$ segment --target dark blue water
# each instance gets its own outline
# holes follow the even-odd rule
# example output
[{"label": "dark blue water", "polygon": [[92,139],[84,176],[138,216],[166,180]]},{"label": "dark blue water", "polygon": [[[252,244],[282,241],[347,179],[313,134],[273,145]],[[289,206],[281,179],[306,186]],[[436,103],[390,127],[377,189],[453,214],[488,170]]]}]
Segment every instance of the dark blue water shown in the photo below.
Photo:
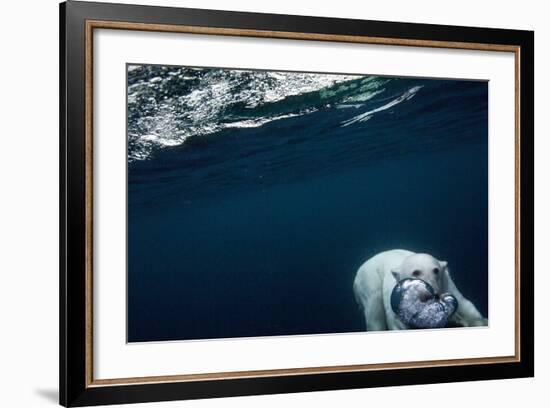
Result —
[{"label": "dark blue water", "polygon": [[[224,86],[236,71],[199,70],[171,67],[137,67],[129,73],[128,255],[128,341],[176,340],[349,332],[365,330],[364,319],[353,298],[352,283],[358,267],[371,256],[383,250],[399,248],[428,253],[447,261],[459,289],[487,316],[488,292],[488,203],[487,82],[360,77],[336,83],[303,86],[303,91],[282,92],[275,101],[253,91],[267,81],[266,89],[281,89],[281,84],[249,72]],[[218,108],[199,117],[192,115],[210,99]],[[260,102],[246,106],[251,97]]]}]

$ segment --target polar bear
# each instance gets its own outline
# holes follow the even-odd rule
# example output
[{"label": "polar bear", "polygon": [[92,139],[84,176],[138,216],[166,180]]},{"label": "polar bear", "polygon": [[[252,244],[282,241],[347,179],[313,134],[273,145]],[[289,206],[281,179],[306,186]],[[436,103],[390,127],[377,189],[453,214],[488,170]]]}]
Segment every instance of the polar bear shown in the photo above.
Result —
[{"label": "polar bear", "polygon": [[407,250],[395,249],[379,253],[368,260],[358,269],[353,286],[355,297],[365,316],[367,331],[396,330],[407,329],[406,325],[400,321],[392,309],[390,302],[391,293],[396,283],[406,278],[420,278],[432,286],[436,295],[451,293],[458,300],[458,308],[450,319],[448,326],[456,327],[486,326],[487,322],[471,301],[465,298],[456,287],[452,279],[446,261],[440,261],[428,254],[416,253]]}]

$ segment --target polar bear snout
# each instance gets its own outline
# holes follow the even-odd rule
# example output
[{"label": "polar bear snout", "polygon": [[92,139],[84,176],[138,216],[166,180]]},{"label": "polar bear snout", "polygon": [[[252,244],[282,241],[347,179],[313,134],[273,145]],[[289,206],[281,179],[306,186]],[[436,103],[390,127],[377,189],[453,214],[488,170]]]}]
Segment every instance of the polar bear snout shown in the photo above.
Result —
[{"label": "polar bear snout", "polygon": [[425,281],[429,283],[432,287],[434,291],[434,296],[437,298],[435,299],[439,299],[440,295],[441,295],[442,291],[439,279],[425,279]]},{"label": "polar bear snout", "polygon": [[429,284],[433,289],[436,295],[440,295],[442,287],[441,283],[443,275],[447,266],[446,261],[440,261],[428,254],[412,254],[404,259],[399,267],[393,268],[392,273],[397,282],[406,278],[412,278],[421,279]]}]

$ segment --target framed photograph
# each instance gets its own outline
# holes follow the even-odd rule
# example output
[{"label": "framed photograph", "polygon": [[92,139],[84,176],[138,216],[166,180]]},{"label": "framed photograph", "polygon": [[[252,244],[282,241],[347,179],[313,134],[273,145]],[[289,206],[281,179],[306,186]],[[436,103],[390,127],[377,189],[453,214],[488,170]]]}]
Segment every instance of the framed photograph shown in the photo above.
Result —
[{"label": "framed photograph", "polygon": [[79,406],[534,376],[533,319],[533,155],[534,33],[525,31],[126,5],[69,1],[60,5],[60,237],[60,403],[66,406]]}]

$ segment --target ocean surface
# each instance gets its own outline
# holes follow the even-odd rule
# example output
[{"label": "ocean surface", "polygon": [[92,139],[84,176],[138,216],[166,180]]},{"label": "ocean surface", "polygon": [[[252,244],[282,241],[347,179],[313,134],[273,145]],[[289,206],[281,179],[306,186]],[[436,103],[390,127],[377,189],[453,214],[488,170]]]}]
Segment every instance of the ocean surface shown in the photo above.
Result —
[{"label": "ocean surface", "polygon": [[487,316],[488,309],[488,83],[473,81],[198,68],[128,65],[128,341],[133,342],[353,332],[365,330],[364,318],[355,301],[352,285],[358,267],[377,252],[398,248],[427,253],[448,262],[457,287]]}]

